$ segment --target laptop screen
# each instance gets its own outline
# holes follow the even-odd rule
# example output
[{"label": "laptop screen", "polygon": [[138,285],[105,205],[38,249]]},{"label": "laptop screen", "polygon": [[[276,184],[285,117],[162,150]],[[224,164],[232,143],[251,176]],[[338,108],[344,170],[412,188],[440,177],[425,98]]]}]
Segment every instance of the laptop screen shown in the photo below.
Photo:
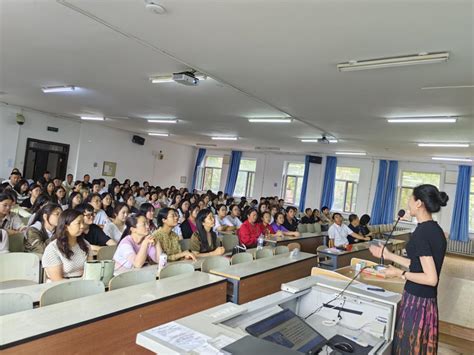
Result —
[{"label": "laptop screen", "polygon": [[247,327],[245,331],[254,336],[306,354],[316,354],[328,341],[308,324],[289,309],[286,309]]}]

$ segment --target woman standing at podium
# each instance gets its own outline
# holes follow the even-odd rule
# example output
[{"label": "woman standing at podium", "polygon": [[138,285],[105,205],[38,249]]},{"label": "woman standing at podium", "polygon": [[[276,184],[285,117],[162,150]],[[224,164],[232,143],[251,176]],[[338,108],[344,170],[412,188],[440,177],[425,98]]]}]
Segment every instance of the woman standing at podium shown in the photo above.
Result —
[{"label": "woman standing at podium", "polygon": [[[390,277],[401,277],[406,280],[405,287],[398,312],[392,354],[437,354],[438,340],[438,322],[437,287],[447,245],[444,233],[438,223],[432,219],[432,213],[439,213],[441,207],[446,206],[448,199],[447,194],[439,191],[434,185],[425,184],[415,188],[408,202],[410,215],[416,218],[418,224],[411,236],[406,248],[408,258],[396,255],[385,249],[383,253],[385,260],[390,260],[408,269],[406,272],[392,266],[383,271]],[[381,257],[382,247],[371,246],[370,250],[374,256]]]}]

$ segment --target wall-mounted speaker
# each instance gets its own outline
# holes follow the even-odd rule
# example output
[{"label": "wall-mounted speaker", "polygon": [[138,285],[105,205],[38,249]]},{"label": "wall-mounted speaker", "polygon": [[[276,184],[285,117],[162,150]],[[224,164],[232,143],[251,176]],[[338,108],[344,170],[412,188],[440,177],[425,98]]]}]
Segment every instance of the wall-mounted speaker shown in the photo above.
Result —
[{"label": "wall-mounted speaker", "polygon": [[315,164],[322,164],[322,157],[316,156],[310,156],[309,158],[309,162]]},{"label": "wall-mounted speaker", "polygon": [[133,143],[140,145],[144,145],[145,143],[145,138],[135,135],[133,135],[132,140]]}]

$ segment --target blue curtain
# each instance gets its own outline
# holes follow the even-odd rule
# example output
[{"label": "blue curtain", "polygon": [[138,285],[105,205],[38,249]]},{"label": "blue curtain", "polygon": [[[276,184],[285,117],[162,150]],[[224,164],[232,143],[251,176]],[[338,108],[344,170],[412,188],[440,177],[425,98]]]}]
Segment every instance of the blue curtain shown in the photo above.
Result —
[{"label": "blue curtain", "polygon": [[457,184],[450,231],[449,238],[452,240],[467,242],[469,241],[469,207],[470,185],[472,166],[461,166],[459,168]]},{"label": "blue curtain", "polygon": [[310,161],[309,163],[310,157],[311,156],[307,155],[305,157],[305,166],[303,179],[300,197],[299,208],[300,211],[303,211],[305,206],[305,202],[307,189],[308,177],[309,173]]},{"label": "blue curtain", "polygon": [[334,198],[334,193],[336,173],[337,163],[337,157],[327,156],[326,159],[326,164],[324,178],[322,194],[321,201],[321,208],[326,206],[331,210]]},{"label": "blue curtain", "polygon": [[395,217],[394,212],[396,201],[397,182],[398,170],[398,161],[389,161],[389,165],[387,177],[386,182],[386,187],[384,193],[382,215],[382,224],[389,224],[393,223]]},{"label": "blue curtain", "polygon": [[384,197],[385,188],[387,175],[387,160],[379,160],[379,169],[376,188],[372,209],[371,216],[371,224],[374,225],[382,224],[382,217]]},{"label": "blue curtain", "polygon": [[231,159],[225,188],[224,192],[232,196],[234,192],[235,187],[238,175],[242,153],[241,151],[232,151],[231,154]]},{"label": "blue curtain", "polygon": [[195,165],[192,179],[191,190],[195,188],[196,188],[196,181],[197,177],[198,169],[202,163],[206,154],[206,149],[204,148],[200,148],[198,151],[197,157]]}]

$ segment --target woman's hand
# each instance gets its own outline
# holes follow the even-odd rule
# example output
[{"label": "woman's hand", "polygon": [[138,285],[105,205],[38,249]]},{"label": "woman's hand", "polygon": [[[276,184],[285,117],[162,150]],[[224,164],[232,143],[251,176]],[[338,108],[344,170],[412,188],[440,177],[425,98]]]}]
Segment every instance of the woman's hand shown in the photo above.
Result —
[{"label": "woman's hand", "polygon": [[143,240],[141,247],[146,248],[148,248],[149,245],[155,245],[155,238],[151,235],[147,235]]},{"label": "woman's hand", "polygon": [[184,251],[183,254],[184,259],[189,260],[191,260],[196,261],[196,257],[193,253],[188,251]]},{"label": "woman's hand", "polygon": [[[383,246],[380,246],[380,244],[378,245],[370,245],[369,248],[370,251],[374,257],[381,258]],[[392,253],[391,253],[385,248],[383,253],[384,255],[383,256],[385,260],[391,260],[391,257]]]},{"label": "woman's hand", "polygon": [[225,252],[225,248],[221,246],[221,247],[216,248],[212,253],[216,256],[220,256],[224,254]]},{"label": "woman's hand", "polygon": [[402,270],[392,266],[393,265],[389,265],[389,267],[381,271],[381,273],[382,273],[388,277],[401,277],[402,273]]}]

